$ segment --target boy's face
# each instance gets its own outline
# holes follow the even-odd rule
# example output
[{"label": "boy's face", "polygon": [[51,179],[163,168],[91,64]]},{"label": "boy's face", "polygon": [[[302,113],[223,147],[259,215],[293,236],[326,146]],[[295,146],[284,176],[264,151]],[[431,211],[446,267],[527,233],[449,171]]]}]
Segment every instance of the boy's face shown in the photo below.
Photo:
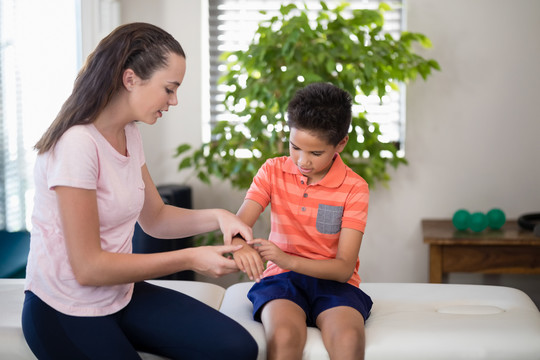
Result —
[{"label": "boy's face", "polygon": [[348,140],[348,135],[336,146],[329,144],[314,132],[299,129],[291,127],[290,132],[289,145],[290,157],[296,165],[301,173],[308,178],[308,184],[315,183],[321,180],[329,170],[333,163],[334,155],[342,151]]}]

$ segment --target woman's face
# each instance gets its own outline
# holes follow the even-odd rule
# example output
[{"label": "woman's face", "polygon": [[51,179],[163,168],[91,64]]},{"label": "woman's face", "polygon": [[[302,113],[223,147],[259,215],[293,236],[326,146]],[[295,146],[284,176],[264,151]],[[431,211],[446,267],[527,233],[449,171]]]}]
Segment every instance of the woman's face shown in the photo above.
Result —
[{"label": "woman's face", "polygon": [[163,112],[168,110],[170,106],[174,106],[178,104],[177,91],[183,80],[186,69],[186,63],[185,58],[177,54],[171,53],[168,58],[168,63],[166,67],[157,70],[150,79],[142,80],[137,76],[133,87],[130,92],[130,105],[134,113],[135,120],[149,124],[154,124],[157,120],[163,116]]}]

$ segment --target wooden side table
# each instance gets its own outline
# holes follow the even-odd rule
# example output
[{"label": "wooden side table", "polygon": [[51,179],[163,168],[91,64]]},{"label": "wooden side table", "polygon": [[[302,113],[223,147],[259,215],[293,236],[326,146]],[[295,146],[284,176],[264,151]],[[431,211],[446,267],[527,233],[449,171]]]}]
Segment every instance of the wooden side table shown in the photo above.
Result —
[{"label": "wooden side table", "polygon": [[536,237],[532,232],[520,229],[516,220],[508,220],[500,230],[487,229],[478,233],[470,231],[457,231],[450,220],[435,220],[427,219],[422,221],[422,226],[424,242],[430,245],[430,254],[429,279],[431,283],[441,283],[443,279],[443,274],[454,272],[466,272],[490,274],[540,274],[540,237]]}]

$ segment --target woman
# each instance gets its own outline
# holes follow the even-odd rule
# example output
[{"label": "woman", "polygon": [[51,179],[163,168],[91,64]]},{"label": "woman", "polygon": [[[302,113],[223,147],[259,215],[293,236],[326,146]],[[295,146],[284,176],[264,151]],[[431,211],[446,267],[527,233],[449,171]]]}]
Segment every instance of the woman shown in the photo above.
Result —
[{"label": "woman", "polygon": [[[257,357],[257,344],[243,327],[210,307],[183,294],[148,284],[144,280],[190,269],[205,275],[216,277],[239,270],[234,261],[222,255],[239,249],[230,244],[232,236],[238,234],[252,240],[251,229],[233,214],[221,209],[191,210],[165,205],[152,181],[145,162],[140,134],[134,121],[153,125],[169,107],[177,104],[177,89],[181,85],[186,69],[185,55],[181,46],[170,34],[150,24],[135,23],[120,26],[102,40],[83,66],[75,82],[73,92],[64,104],[56,119],[35,146],[38,152],[35,169],[35,196],[23,315],[23,332],[30,347],[38,359],[138,359],[137,349],[177,359],[251,359]],[[131,240],[136,220],[148,235],[159,238],[178,238],[218,229],[223,232],[226,246],[199,247],[154,254],[131,254]]]}]

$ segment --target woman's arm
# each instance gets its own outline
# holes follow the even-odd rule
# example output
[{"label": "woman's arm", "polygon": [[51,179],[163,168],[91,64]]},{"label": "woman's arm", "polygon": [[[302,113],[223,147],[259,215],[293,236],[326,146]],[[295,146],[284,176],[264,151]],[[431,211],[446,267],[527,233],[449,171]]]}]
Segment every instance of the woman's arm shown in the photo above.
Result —
[{"label": "woman's arm", "polygon": [[144,205],[138,220],[139,224],[146,233],[156,238],[179,238],[186,237],[219,229],[222,231],[225,244],[230,244],[233,236],[239,234],[247,240],[252,240],[252,232],[251,227],[242,222],[237,216],[223,209],[212,209],[196,210],[181,208],[164,204],[162,199],[148,171],[146,164],[142,168],[142,174],[145,185],[145,200]]},{"label": "woman's arm", "polygon": [[341,282],[347,282],[353,274],[361,245],[363,233],[359,231],[347,228],[342,228],[339,240],[338,249],[335,259],[317,260],[309,259],[298,256],[291,255],[284,252],[268,240],[258,239],[247,243],[254,245],[264,261],[272,261],[282,269],[294,271],[299,273],[318,278],[323,279],[333,280]]},{"label": "woman's arm", "polygon": [[[101,246],[99,219],[96,191],[58,185],[55,189],[57,195],[61,220],[69,259],[76,279],[81,285],[98,286],[134,282],[154,278],[189,269],[213,277],[224,275],[239,270],[234,260],[224,258],[223,254],[236,251],[240,246],[199,247],[152,254],[121,254],[104,251]],[[165,233],[175,237],[185,236],[209,229],[221,228],[223,232],[229,235],[240,233],[249,239],[251,235],[251,228],[243,223],[234,215],[222,210],[198,211],[174,208],[171,211],[157,208],[166,208],[154,185],[154,190],[157,197],[151,198],[151,205],[145,203],[144,207],[147,211],[144,217],[150,224],[160,224],[166,228]],[[153,215],[161,218],[154,222],[149,218]],[[146,187],[152,187],[153,183],[146,183]],[[156,212],[148,211],[150,209],[158,209]],[[189,221],[185,221],[184,216],[189,217]],[[178,226],[170,222],[183,224]],[[203,225],[196,223],[199,219]],[[180,232],[174,236],[174,231]]]}]

